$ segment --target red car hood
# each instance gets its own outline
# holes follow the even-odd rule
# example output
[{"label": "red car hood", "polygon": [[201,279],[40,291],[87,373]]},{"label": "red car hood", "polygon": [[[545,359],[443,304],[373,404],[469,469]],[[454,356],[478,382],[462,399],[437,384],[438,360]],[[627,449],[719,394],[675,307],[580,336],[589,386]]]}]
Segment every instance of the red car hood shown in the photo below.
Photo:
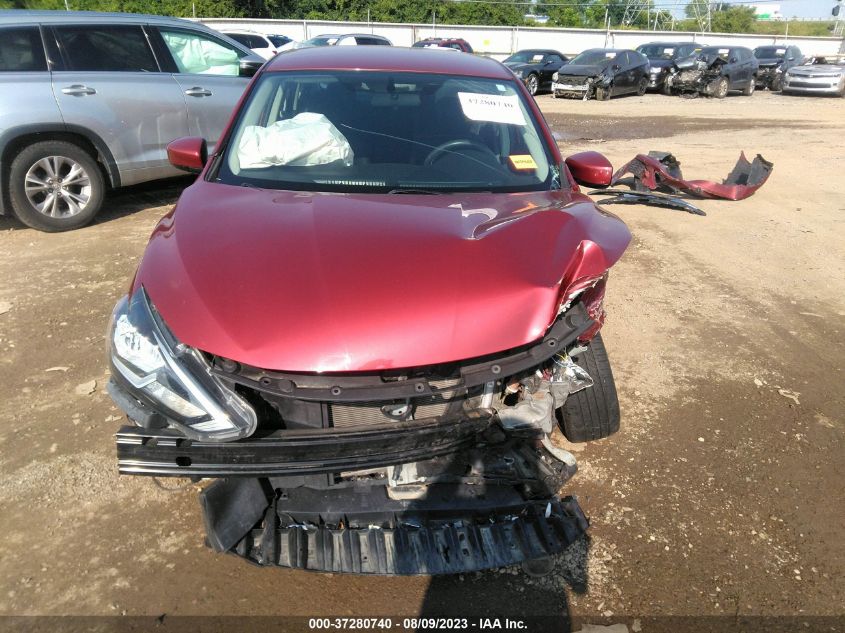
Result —
[{"label": "red car hood", "polygon": [[567,191],[508,194],[386,195],[265,191],[199,181],[185,191],[176,208],[155,228],[133,284],[133,290],[142,285],[178,340],[199,349],[257,367],[298,372],[342,372],[414,367],[481,356],[526,344],[542,336],[559,310],[561,287],[587,275],[599,275],[620,257],[631,237],[622,220],[598,210],[588,197]]}]

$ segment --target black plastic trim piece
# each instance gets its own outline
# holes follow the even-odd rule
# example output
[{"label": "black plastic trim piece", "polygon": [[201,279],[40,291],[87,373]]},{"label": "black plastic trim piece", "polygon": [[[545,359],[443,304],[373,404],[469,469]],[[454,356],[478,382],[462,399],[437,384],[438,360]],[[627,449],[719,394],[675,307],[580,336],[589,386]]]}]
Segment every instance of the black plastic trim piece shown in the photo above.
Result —
[{"label": "black plastic trim piece", "polygon": [[120,429],[116,436],[119,472],[123,474],[162,476],[196,476],[200,477],[305,475],[374,468],[416,461],[455,452],[477,443],[479,437],[494,421],[493,413],[474,412],[463,416],[451,416],[408,422],[386,423],[377,427],[350,428],[342,431],[334,428],[310,430],[281,430],[264,437],[253,437],[229,443],[194,441],[171,429],[154,430],[127,426]]},{"label": "black plastic trim piece", "polygon": [[507,566],[560,553],[587,530],[588,522],[574,497],[527,502],[505,514],[496,514],[474,522],[441,520],[425,525],[400,524],[393,528],[369,527],[339,529],[315,525],[277,526],[273,504],[268,508],[263,525],[247,534],[232,552],[256,564],[287,567],[320,572],[380,575],[418,575],[453,574]]},{"label": "black plastic trim piece", "polygon": [[[482,358],[466,360],[450,364],[459,366],[460,383],[441,388],[434,387],[428,377],[415,377],[389,382],[384,381],[381,374],[349,374],[345,375],[299,374],[272,371],[235,363],[236,371],[228,372],[221,367],[226,360],[215,358],[213,372],[220,377],[275,396],[309,401],[338,402],[388,401],[420,397],[476,386],[501,379],[535,367],[563,350],[594,323],[579,302],[557,320],[542,339],[525,347]],[[423,367],[419,373],[425,373]]]}]

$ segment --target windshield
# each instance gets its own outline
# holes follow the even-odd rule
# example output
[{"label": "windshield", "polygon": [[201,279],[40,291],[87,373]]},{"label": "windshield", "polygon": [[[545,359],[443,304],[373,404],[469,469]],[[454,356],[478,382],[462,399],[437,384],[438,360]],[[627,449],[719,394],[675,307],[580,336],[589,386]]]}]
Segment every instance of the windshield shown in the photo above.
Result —
[{"label": "windshield", "polygon": [[845,65],[845,56],[830,56],[826,57],[817,57],[812,59],[811,65]]},{"label": "windshield", "polygon": [[515,82],[448,75],[360,71],[264,73],[239,115],[216,177],[219,182],[276,189],[357,192],[521,191],[556,188],[558,172],[550,165],[550,152]]},{"label": "windshield", "polygon": [[774,58],[783,59],[786,53],[786,48],[778,47],[760,47],[754,50],[754,56],[758,59],[769,59]]},{"label": "windshield", "polygon": [[520,51],[505,59],[503,63],[507,64],[510,63],[537,63],[543,60],[545,54],[541,51],[535,51],[527,50],[525,51]]},{"label": "windshield", "polygon": [[570,63],[573,65],[603,65],[616,58],[617,53],[612,51],[598,50],[590,50],[582,53],[575,57]]},{"label": "windshield", "polygon": [[271,41],[274,46],[279,47],[283,46],[288,43],[292,41],[289,37],[278,35],[268,35],[267,38]]},{"label": "windshield", "polygon": [[326,46],[335,45],[340,37],[338,36],[320,36],[309,39],[305,43],[306,45],[313,46]]},{"label": "windshield", "polygon": [[673,46],[659,45],[644,45],[637,48],[637,51],[650,59],[659,59],[670,60],[674,58],[677,48]]}]

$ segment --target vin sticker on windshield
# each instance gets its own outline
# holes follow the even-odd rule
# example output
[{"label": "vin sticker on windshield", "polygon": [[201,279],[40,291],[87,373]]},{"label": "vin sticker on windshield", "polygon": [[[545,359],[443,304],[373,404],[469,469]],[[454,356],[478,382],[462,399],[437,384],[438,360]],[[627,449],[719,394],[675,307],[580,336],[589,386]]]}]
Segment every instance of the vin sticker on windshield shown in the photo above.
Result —
[{"label": "vin sticker on windshield", "polygon": [[476,121],[491,122],[518,125],[527,125],[519,103],[518,95],[509,96],[462,92],[457,92],[464,115],[471,120]]}]

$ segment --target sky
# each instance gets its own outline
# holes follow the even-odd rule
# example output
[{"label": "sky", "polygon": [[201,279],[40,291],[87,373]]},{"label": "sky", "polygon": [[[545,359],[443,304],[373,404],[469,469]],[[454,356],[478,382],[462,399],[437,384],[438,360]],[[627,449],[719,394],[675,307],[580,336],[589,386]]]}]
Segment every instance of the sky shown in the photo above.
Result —
[{"label": "sky", "polygon": [[[785,17],[821,18],[832,19],[831,10],[836,4],[836,0],[776,0],[772,2],[761,1],[760,5],[773,6],[780,5],[781,14]],[[666,0],[656,0],[655,4],[661,4]],[[749,0],[748,4],[754,4],[754,0]],[[726,0],[730,2],[734,2],[737,0]]]}]

